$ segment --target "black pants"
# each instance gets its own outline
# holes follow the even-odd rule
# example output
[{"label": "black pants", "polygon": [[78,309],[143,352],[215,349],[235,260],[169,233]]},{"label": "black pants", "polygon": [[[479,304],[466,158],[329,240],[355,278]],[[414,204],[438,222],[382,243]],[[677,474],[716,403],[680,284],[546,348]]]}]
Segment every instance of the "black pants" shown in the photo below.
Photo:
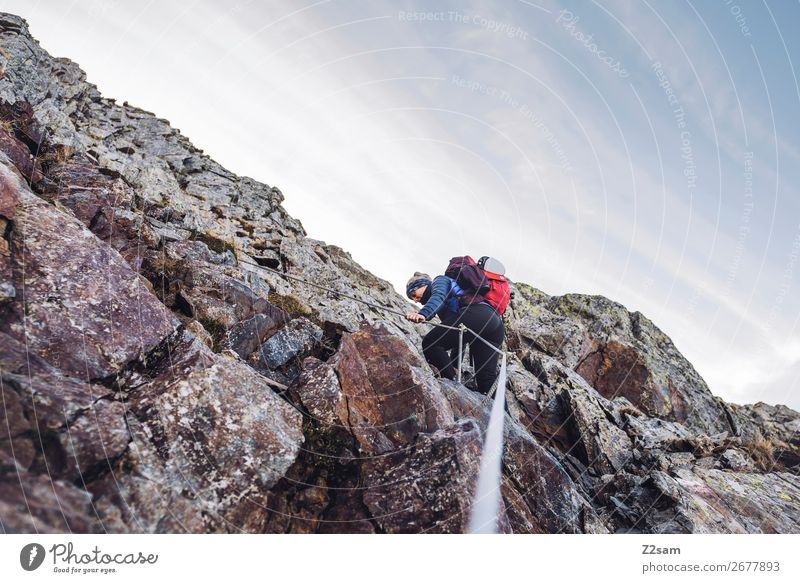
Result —
[{"label": "black pants", "polygon": [[[499,354],[485,343],[475,337],[473,331],[496,347],[500,347],[505,338],[505,332],[501,318],[489,304],[474,304],[461,309],[458,314],[441,323],[451,326],[457,326],[462,322],[466,328],[463,337],[465,346],[469,345],[478,391],[487,394],[491,389],[498,375],[497,366]],[[424,337],[422,342],[423,352],[428,363],[435,367],[444,378],[455,379],[457,375],[459,331],[436,327]]]}]

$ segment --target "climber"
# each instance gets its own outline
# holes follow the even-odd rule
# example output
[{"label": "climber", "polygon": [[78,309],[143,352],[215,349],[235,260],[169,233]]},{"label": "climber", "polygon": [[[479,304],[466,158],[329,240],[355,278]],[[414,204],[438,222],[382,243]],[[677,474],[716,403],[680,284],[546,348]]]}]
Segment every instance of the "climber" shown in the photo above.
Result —
[{"label": "climber", "polygon": [[[465,293],[454,280],[444,275],[433,278],[424,273],[416,272],[408,281],[406,290],[408,299],[424,305],[418,312],[406,314],[406,319],[416,323],[427,321],[438,315],[443,324],[456,327],[463,323],[466,328],[463,337],[465,346],[469,344],[478,392],[489,394],[497,377],[498,352],[474,336],[473,332],[499,349],[505,338],[504,326],[495,309],[486,300],[462,306],[458,298]],[[422,343],[423,353],[427,361],[438,370],[441,376],[453,380],[457,376],[459,334],[457,330],[436,327],[425,335]]]}]

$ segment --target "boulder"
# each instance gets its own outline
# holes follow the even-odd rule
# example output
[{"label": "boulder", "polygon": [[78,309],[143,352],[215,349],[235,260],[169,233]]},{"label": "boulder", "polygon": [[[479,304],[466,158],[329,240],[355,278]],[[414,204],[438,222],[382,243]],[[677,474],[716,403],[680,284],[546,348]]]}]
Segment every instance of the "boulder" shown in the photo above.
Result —
[{"label": "boulder", "polygon": [[88,490],[93,494],[93,505],[105,532],[112,533],[187,533],[226,532],[226,527],[236,530],[237,525],[224,521],[220,514],[217,499],[198,495],[188,488],[184,477],[170,468],[168,462],[161,458],[138,420],[130,415],[128,420],[133,438],[125,454],[115,465],[112,472],[88,485]]},{"label": "boulder", "polygon": [[92,497],[87,491],[69,483],[40,474],[12,471],[7,473],[0,472],[0,532],[7,534],[77,534],[102,532],[92,507]]},{"label": "boulder", "polygon": [[324,362],[314,357],[307,357],[303,362],[303,370],[289,388],[294,400],[307,411],[311,419],[316,421],[323,426],[342,427],[349,430],[347,423],[349,413],[347,400],[341,389],[335,368],[332,364]]},{"label": "boulder", "polygon": [[400,448],[410,443],[421,433],[432,433],[453,419],[448,406],[432,382],[432,373],[418,371],[425,365],[418,356],[410,351],[404,342],[384,324],[369,324],[365,320],[357,332],[343,335],[339,350],[332,360],[347,406],[347,424],[358,442],[360,451],[365,455],[381,454]]},{"label": "boulder", "polygon": [[215,244],[208,236],[197,240],[168,241],[161,249],[148,251],[142,262],[143,268],[164,302],[186,316],[199,320],[212,336],[215,350],[232,349],[245,359],[254,352],[262,342],[290,320],[289,316],[282,310],[268,301],[269,287],[254,274],[238,267],[235,258],[224,245],[213,251],[209,246]]},{"label": "boulder", "polygon": [[323,332],[317,325],[305,318],[298,318],[291,321],[267,339],[261,346],[259,350],[259,358],[262,364],[268,368],[273,369],[284,366],[295,358],[301,358],[308,354],[323,337]]},{"label": "boulder", "polygon": [[77,219],[59,211],[33,194],[8,167],[0,162],[0,180],[2,188],[15,190],[19,199],[11,240],[12,254],[11,258],[13,286],[25,290],[24,298],[19,296],[3,308],[5,312],[0,322],[0,330],[19,340],[23,339],[29,351],[53,363],[67,375],[90,380],[104,378],[118,371],[143,351],[153,347],[172,331],[172,315],[118,253],[100,241]]},{"label": "boulder", "polygon": [[[628,435],[613,419],[614,406],[587,383],[584,378],[552,357],[541,353],[527,353],[525,360],[537,374],[535,379],[526,390],[519,381],[512,389],[524,412],[521,422],[542,426],[541,434],[554,437],[561,450],[576,457],[597,475],[619,471],[631,460],[633,452],[632,444]],[[537,419],[544,412],[544,420]]]},{"label": "boulder", "polygon": [[84,482],[107,470],[116,458],[122,454],[130,439],[124,417],[125,405],[114,400],[111,391],[102,385],[84,383],[63,375],[40,357],[33,356],[27,357],[24,345],[8,335],[0,334],[0,379],[3,407],[0,412],[0,450],[4,450],[22,468],[43,471],[53,478]]},{"label": "boulder", "polygon": [[40,161],[35,159],[29,148],[13,134],[0,126],[0,150],[28,182],[32,184],[41,182],[43,178]]},{"label": "boulder", "polygon": [[464,420],[456,425],[427,434],[422,434],[408,447],[385,455],[373,457],[363,465],[365,488],[364,501],[376,522],[388,533],[455,533],[468,532],[469,512],[480,463],[481,434],[473,420]]},{"label": "boulder", "polygon": [[512,312],[516,317],[510,321],[509,335],[520,350],[536,349],[553,357],[579,373],[604,397],[611,399],[622,396],[649,415],[682,423],[694,430],[712,434],[730,429],[725,410],[714,397],[701,377],[677,349],[669,338],[641,313],[627,311],[623,306],[604,297],[573,294],[552,297],[520,284],[512,304]]},{"label": "boulder", "polygon": [[56,183],[58,188],[49,196],[63,205],[88,228],[104,239],[111,235],[107,228],[95,230],[95,222],[101,211],[105,210],[110,212],[114,209],[129,210],[133,208],[134,193],[131,187],[117,174],[102,168],[85,156],[75,155],[64,161],[52,164],[48,169],[48,179]]},{"label": "boulder", "polygon": [[[510,521],[510,528],[515,532],[572,533],[583,532],[608,532],[607,528],[594,510],[584,494],[563,468],[560,462],[525,431],[524,427],[506,414],[504,425],[504,440],[503,463],[504,487],[503,495]],[[467,389],[455,382],[444,379],[439,381],[443,391],[451,405],[456,419],[475,419],[484,432],[491,413],[492,400],[481,394]]]},{"label": "boulder", "polygon": [[275,395],[263,377],[242,362],[226,354],[216,355],[184,329],[180,340],[181,349],[176,357],[180,367],[162,369],[147,382],[130,386],[130,409],[141,424],[142,432],[153,446],[166,474],[180,477],[183,490],[205,501],[205,512],[212,513],[219,522],[232,521],[233,525],[248,525],[257,530],[266,512],[263,503],[267,493],[294,463],[302,445],[301,415],[290,405]]}]

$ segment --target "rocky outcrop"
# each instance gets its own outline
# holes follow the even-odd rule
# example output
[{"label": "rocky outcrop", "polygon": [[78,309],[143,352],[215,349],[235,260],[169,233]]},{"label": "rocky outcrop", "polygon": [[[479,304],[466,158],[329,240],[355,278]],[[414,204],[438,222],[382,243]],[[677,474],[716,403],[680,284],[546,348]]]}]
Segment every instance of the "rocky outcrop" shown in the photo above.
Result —
[{"label": "rocky outcrop", "polygon": [[118,371],[144,350],[151,348],[172,330],[172,314],[152,293],[143,280],[116,251],[96,237],[75,217],[64,213],[32,193],[7,166],[0,166],[0,188],[16,193],[18,198],[14,213],[14,228],[8,241],[11,250],[10,283],[15,291],[15,300],[6,306],[0,330],[25,342],[27,350],[50,362],[58,361],[58,367],[65,375],[92,380],[101,379]]},{"label": "rocky outcrop", "polygon": [[671,340],[640,312],[630,313],[621,305],[601,296],[587,296],[572,294],[552,298],[520,283],[517,303],[519,315],[510,327],[516,346],[534,348],[556,359],[577,372],[604,397],[612,399],[620,395],[648,415],[675,421],[702,432],[715,433],[729,429],[726,411],[723,404],[713,396],[703,380],[688,361],[678,352]]},{"label": "rocky outcrop", "polygon": [[[464,532],[467,523],[491,400],[461,384],[438,377],[421,356],[421,328],[368,304],[404,311],[409,305],[388,283],[363,269],[343,249],[308,237],[300,222],[285,213],[281,190],[229,172],[196,148],[166,121],[130,105],[103,98],[74,62],[49,56],[30,35],[23,19],[0,13],[0,404],[0,528],[5,532]],[[508,408],[505,423],[500,530],[517,533],[694,532],[800,532],[800,414],[784,406],[728,404],[715,397],[666,335],[644,316],[598,295],[551,297],[523,283],[513,283],[514,298],[504,318],[508,334]]]},{"label": "rocky outcrop", "polygon": [[[158,360],[166,351],[170,361],[142,368],[155,373],[150,379],[137,372],[116,380],[128,395],[128,422],[133,431],[131,448],[103,480],[89,487],[101,502],[102,516],[109,516],[114,530],[124,532],[138,527],[150,532],[170,531],[182,523],[192,532],[257,529],[264,519],[266,494],[295,462],[303,442],[301,414],[271,391],[265,379],[231,353],[216,355],[185,326],[161,348],[162,355],[152,355]],[[173,514],[173,502],[181,509],[179,521]]]}]

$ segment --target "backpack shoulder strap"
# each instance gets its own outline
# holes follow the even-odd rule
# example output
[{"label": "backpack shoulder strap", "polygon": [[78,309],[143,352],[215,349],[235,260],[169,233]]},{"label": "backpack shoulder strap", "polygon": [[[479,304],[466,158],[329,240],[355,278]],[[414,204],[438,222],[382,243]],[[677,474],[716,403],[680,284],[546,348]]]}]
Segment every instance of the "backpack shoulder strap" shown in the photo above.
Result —
[{"label": "backpack shoulder strap", "polygon": [[443,276],[450,280],[451,285],[450,289],[450,293],[455,296],[462,296],[465,292],[455,279],[448,276]]}]

